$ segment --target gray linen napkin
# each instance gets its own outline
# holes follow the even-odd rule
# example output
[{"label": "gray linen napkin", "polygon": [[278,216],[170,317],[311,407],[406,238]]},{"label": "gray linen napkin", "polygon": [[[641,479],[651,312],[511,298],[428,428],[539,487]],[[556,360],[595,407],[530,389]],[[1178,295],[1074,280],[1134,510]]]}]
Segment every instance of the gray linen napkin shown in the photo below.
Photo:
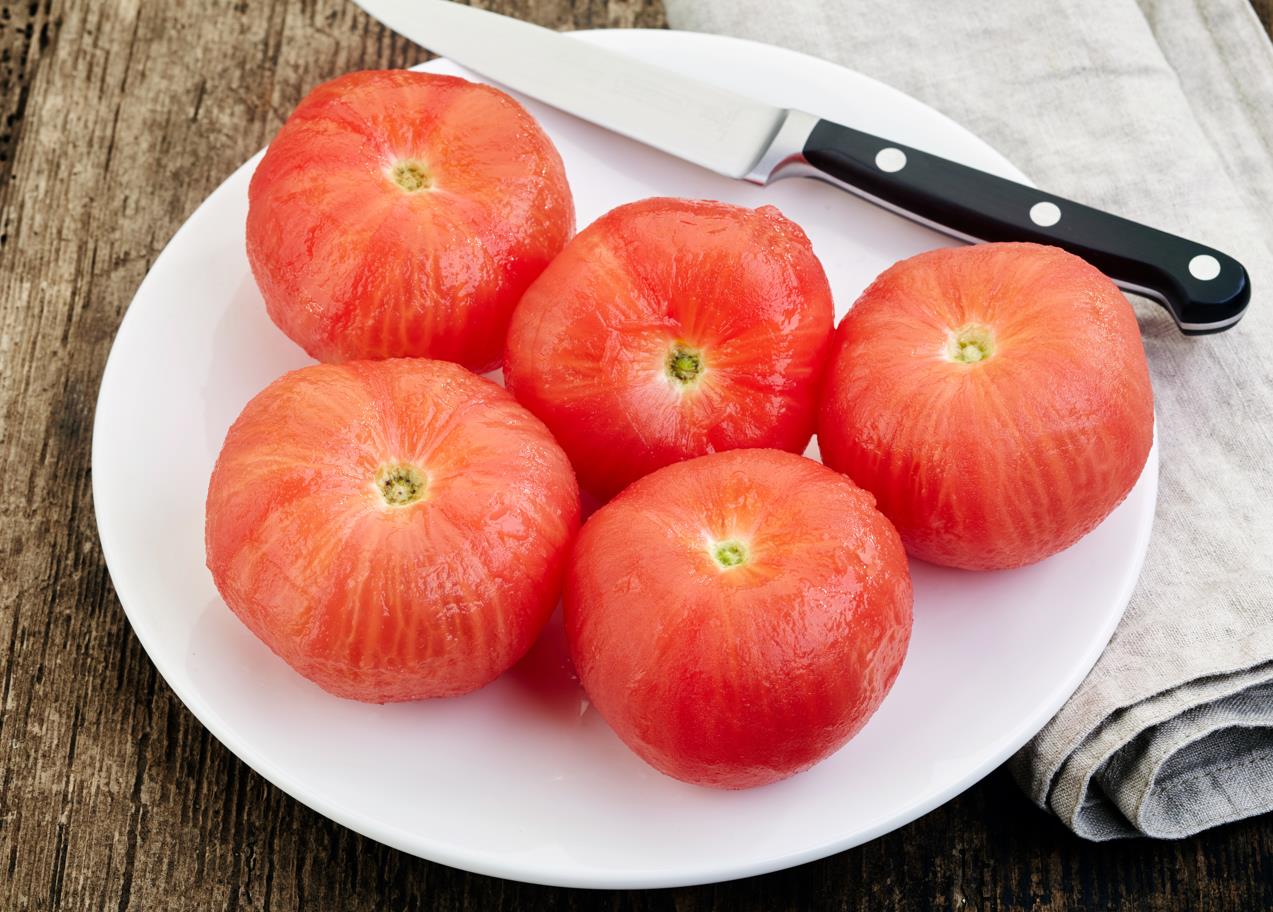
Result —
[{"label": "gray linen napkin", "polygon": [[1136,301],[1154,383],[1162,464],[1158,510],[1147,563],[1126,615],[1099,663],[1064,708],[1012,761],[1014,772],[1030,796],[1081,835],[1096,840],[1139,834],[1174,838],[1273,808],[1273,353],[1273,52],[1246,0],[960,0],[934,4],[923,0],[665,0],[671,27],[726,33],[786,46],[841,63],[900,88],[954,118],[994,145],[1045,188],[1208,243],[1237,256],[1250,270],[1255,295],[1245,321],[1225,335],[1184,339],[1155,306]]}]

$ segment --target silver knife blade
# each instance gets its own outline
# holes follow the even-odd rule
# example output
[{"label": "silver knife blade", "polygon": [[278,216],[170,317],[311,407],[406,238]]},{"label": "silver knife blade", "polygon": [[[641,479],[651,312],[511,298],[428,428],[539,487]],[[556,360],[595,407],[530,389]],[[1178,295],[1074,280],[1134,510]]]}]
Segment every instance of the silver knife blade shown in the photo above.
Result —
[{"label": "silver knife blade", "polygon": [[369,14],[394,31],[432,51],[501,84],[581,118],[731,178],[751,176],[785,122],[788,112],[704,83],[692,80],[536,25],[445,0],[353,0]]}]

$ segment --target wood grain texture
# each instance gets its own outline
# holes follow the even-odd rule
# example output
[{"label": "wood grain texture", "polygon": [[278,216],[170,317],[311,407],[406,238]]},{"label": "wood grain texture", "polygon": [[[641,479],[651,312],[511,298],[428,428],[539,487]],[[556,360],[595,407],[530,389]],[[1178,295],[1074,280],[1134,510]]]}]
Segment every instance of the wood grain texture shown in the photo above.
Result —
[{"label": "wood grain texture", "polygon": [[[137,285],[167,239],[222,178],[264,144],[307,88],[350,69],[415,64],[424,52],[371,22],[346,0],[0,0],[0,662],[0,910],[377,910],[723,910],[727,909],[1242,910],[1273,909],[1273,819],[1261,817],[1176,843],[1086,844],[1031,806],[1001,772],[921,820],[870,844],[791,871],[724,885],[680,890],[618,893],[553,890],[474,876],[410,857],[362,838],[309,811],[265,782],[212,739],[160,680],[126,623],[107,575],[95,533],[90,496],[90,436],[94,397],[113,334]],[[560,28],[663,25],[656,0],[487,0],[486,6]],[[1267,26],[1273,16],[1270,0],[1254,0]]]},{"label": "wood grain texture", "polygon": [[1273,34],[1273,0],[1250,0],[1252,7],[1255,11],[1256,15],[1267,31]]}]

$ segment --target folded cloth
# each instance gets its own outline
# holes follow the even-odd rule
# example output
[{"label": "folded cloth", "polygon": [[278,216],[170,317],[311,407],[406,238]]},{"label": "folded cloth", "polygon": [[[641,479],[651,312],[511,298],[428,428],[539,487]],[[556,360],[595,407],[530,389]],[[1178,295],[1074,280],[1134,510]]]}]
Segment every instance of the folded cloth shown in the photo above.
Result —
[{"label": "folded cloth", "polygon": [[1273,808],[1273,294],[1273,50],[1246,0],[954,0],[942,4],[919,0],[664,0],[671,27],[726,33],[781,45],[835,61],[898,87],[954,118],[998,148],[1043,188],[1224,249],[1249,267],[1254,294],[1247,317],[1234,330],[1215,336],[1186,339],[1157,307],[1136,300],[1155,390],[1161,464],[1157,516],[1143,575],[1121,624],[1099,662],[1063,709],[1011,762],[1016,776],[1031,797],[1082,836],[1097,840],[1136,834],[1174,838]]}]

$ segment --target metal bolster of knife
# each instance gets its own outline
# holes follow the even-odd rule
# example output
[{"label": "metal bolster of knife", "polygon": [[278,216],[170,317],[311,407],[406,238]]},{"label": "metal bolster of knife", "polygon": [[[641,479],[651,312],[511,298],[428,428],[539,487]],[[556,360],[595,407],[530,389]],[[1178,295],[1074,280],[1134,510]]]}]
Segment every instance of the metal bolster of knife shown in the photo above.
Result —
[{"label": "metal bolster of knife", "polygon": [[798,176],[823,177],[821,173],[808,164],[804,156],[805,145],[821,118],[802,111],[787,110],[761,156],[744,178],[747,182],[762,185],[783,177]]}]

